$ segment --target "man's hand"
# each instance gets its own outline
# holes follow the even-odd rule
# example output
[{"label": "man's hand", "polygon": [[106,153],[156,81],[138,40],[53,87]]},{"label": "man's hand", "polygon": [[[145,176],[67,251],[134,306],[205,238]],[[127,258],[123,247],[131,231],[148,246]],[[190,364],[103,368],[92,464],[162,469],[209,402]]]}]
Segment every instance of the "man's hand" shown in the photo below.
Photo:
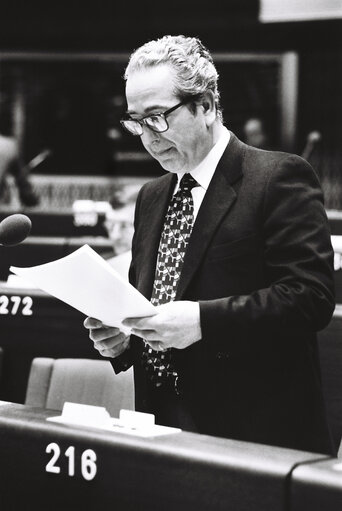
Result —
[{"label": "man's hand", "polygon": [[173,347],[179,349],[183,349],[200,340],[202,336],[200,321],[200,311],[198,302],[184,301],[177,301],[164,304],[156,307],[157,314],[153,316],[140,318],[128,318],[123,321],[124,325],[132,329],[132,333],[144,339],[153,349],[158,351]]},{"label": "man's hand", "polygon": [[118,328],[105,326],[101,321],[91,317],[87,317],[84,322],[84,327],[89,329],[89,337],[94,343],[94,347],[102,356],[114,358],[123,353],[128,348],[130,336],[125,334]]}]

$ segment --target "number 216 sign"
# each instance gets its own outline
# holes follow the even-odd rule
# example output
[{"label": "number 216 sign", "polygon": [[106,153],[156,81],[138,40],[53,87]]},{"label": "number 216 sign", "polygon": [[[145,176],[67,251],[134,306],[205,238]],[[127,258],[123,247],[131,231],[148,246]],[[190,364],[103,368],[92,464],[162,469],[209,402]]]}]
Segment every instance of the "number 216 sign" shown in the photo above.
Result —
[{"label": "number 216 sign", "polygon": [[[80,471],[83,478],[88,481],[93,480],[97,472],[97,467],[96,463],[97,459],[96,453],[91,449],[86,449],[81,456]],[[51,457],[45,468],[46,472],[57,474],[61,474],[61,468],[58,464],[58,461],[61,455],[61,450],[58,444],[52,441],[46,448],[46,453],[51,455]],[[75,475],[75,446],[69,446],[66,450],[64,454],[68,461],[67,471],[67,475],[71,477]]]}]

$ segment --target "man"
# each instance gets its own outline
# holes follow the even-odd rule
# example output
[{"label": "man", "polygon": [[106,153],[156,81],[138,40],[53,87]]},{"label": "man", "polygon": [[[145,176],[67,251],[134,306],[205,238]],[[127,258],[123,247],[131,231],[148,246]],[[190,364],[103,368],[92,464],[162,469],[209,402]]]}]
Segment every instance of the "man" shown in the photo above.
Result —
[{"label": "man", "polygon": [[317,177],[307,162],[294,155],[264,151],[245,145],[223,126],[217,87],[218,76],[209,52],[198,39],[181,36],[167,36],[143,46],[132,55],[126,71],[127,116],[122,122],[126,129],[139,136],[146,149],[168,173],[143,186],[137,199],[130,279],[133,285],[156,305],[156,314],[150,317],[125,319],[124,324],[131,329],[131,337],[115,328],[110,328],[91,317],[84,322],[96,347],[103,356],[111,357],[116,372],[135,364],[136,409],[156,414],[156,422],[206,434],[325,453],[332,453],[321,391],[316,336],[315,332],[327,325],[334,309],[332,255],[329,232]]},{"label": "man", "polygon": [[106,213],[104,224],[109,238],[112,242],[114,254],[107,258],[104,256],[108,263],[127,280],[131,259],[131,247],[134,230],[134,213],[138,190],[134,190],[130,192],[132,193],[121,191],[122,197],[114,197],[111,202],[111,208]]},{"label": "man", "polygon": [[110,203],[111,207],[106,213],[104,222],[104,226],[107,232],[109,238],[112,242],[115,255],[118,255],[131,250],[132,239],[134,231],[134,213],[136,200],[139,190],[139,186],[135,186],[132,190],[127,190],[124,188],[114,196]]},{"label": "man", "polygon": [[244,141],[249,145],[262,149],[270,149],[269,138],[265,130],[264,123],[260,118],[256,118],[252,117],[247,120],[243,126]]},{"label": "man", "polygon": [[36,206],[39,201],[34,191],[28,175],[27,169],[21,164],[19,156],[18,146],[14,138],[0,134],[0,203],[8,204],[12,201],[10,194],[11,190],[8,182],[8,178],[11,174],[14,179],[18,192],[19,199],[22,204],[26,206]]}]

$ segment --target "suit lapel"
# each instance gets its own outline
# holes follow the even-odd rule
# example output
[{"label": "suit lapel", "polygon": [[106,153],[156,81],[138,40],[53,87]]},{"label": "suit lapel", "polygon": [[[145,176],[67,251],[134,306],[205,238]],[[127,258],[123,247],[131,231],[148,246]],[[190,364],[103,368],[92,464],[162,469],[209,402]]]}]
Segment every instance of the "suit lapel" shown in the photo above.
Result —
[{"label": "suit lapel", "polygon": [[227,148],[222,157],[218,165],[204,198],[197,216],[189,242],[186,253],[183,267],[177,289],[177,301],[181,298],[200,264],[215,232],[224,216],[226,215],[236,199],[236,194],[233,184],[239,180],[242,175],[242,144],[231,132],[231,138]]},{"label": "suit lapel", "polygon": [[138,249],[141,263],[139,266],[139,280],[138,287],[141,293],[149,299],[151,295],[155,272],[156,263],[161,233],[163,227],[165,214],[173,192],[177,178],[175,174],[167,174],[166,176],[153,182],[148,201],[144,200],[144,209],[140,216],[143,220],[140,239],[142,240]]}]

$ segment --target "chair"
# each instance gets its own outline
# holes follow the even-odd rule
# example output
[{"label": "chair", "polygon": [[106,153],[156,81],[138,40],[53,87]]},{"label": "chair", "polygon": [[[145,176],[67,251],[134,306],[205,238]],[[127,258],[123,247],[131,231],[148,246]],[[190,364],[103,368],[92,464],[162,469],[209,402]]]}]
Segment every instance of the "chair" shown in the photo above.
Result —
[{"label": "chair", "polygon": [[110,362],[105,360],[79,359],[57,359],[40,357],[33,359],[28,381],[25,404],[32,406],[57,410],[62,410],[65,401],[98,406],[104,406],[112,417],[119,417],[120,408],[134,410],[133,370],[131,367],[128,371],[115,374]]}]

